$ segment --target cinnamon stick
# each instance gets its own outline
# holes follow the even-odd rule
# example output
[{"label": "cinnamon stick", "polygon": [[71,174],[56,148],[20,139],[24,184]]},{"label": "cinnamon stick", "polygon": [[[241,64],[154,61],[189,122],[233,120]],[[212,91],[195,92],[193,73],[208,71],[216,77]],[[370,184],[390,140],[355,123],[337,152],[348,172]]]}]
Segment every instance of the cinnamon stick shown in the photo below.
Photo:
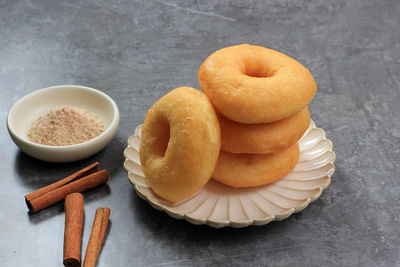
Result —
[{"label": "cinnamon stick", "polygon": [[81,258],[80,251],[81,253],[81,248],[82,230],[84,215],[84,202],[83,195],[79,193],[73,193],[67,195],[65,199],[65,220],[64,243],[64,247],[63,264],[67,267],[75,267],[80,266]]},{"label": "cinnamon stick", "polygon": [[48,207],[58,202],[63,200],[65,196],[71,193],[79,193],[91,188],[97,187],[101,184],[105,183],[108,179],[108,173],[104,170],[99,170],[99,163],[97,162],[59,181],[42,188],[29,194],[25,195],[25,200],[28,207],[31,212],[36,212],[43,209]]},{"label": "cinnamon stick", "polygon": [[106,230],[108,225],[110,210],[108,207],[101,207],[96,210],[96,214],[94,220],[90,237],[86,251],[84,260],[83,267],[94,267],[98,258],[101,248],[105,235]]}]

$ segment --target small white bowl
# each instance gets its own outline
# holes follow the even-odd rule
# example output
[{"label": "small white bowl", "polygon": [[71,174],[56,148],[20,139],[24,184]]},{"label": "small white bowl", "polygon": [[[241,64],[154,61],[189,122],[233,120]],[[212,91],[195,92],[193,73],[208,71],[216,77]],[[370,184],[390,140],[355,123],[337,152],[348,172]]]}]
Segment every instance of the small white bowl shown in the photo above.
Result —
[{"label": "small white bowl", "polygon": [[[51,162],[69,162],[79,160],[90,156],[96,153],[105,147],[113,138],[117,130],[119,123],[119,111],[115,102],[106,94],[92,88],[82,86],[70,85],[62,85],[45,88],[35,91],[23,97],[13,105],[8,114],[7,121],[7,125],[10,136],[18,147],[27,154],[38,159]],[[53,146],[38,144],[29,140],[27,134],[33,122],[39,117],[49,112],[50,110],[64,105],[68,105],[87,109],[93,114],[98,115],[104,124],[105,130],[98,136],[85,142],[73,145],[63,146]]]}]

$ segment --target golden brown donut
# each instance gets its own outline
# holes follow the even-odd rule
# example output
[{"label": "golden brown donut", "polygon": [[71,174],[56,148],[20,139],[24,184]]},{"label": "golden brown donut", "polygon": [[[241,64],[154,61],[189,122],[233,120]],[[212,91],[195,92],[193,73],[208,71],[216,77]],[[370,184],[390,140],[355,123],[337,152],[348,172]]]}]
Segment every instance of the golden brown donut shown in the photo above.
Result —
[{"label": "golden brown donut", "polygon": [[297,113],[287,118],[274,122],[263,124],[242,124],[229,120],[218,114],[218,118],[221,130],[221,150],[232,153],[241,153],[264,154],[273,153],[287,148],[299,140],[307,129],[310,122],[310,113],[308,107],[308,105]]},{"label": "golden brown donut", "polygon": [[312,99],[317,89],[317,85],[309,71],[297,61],[284,54],[274,50],[254,45],[243,44],[224,48],[213,53],[204,61],[199,70],[198,77],[201,89],[207,94],[217,111],[229,119],[241,123],[249,124],[266,123],[283,119],[292,115],[304,108]]},{"label": "golden brown donut", "polygon": [[143,172],[151,188],[156,194],[169,201],[178,201],[187,198],[202,188],[210,178],[217,161],[220,149],[220,129],[215,112],[207,96],[200,91],[189,87],[179,87],[165,95],[150,108],[145,119],[142,130],[142,138],[140,148],[140,159]]},{"label": "golden brown donut", "polygon": [[275,153],[262,155],[263,154],[235,154],[222,151],[219,156],[217,164],[212,177],[216,180],[232,187],[252,187],[272,183],[282,178],[292,170],[296,165],[298,161],[300,153],[297,141],[294,145],[284,150]]}]

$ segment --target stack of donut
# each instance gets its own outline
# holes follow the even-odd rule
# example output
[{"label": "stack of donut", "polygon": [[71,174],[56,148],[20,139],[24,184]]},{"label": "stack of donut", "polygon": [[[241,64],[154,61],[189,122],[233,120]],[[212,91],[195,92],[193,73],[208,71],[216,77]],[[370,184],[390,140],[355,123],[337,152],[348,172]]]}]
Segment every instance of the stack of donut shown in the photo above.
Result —
[{"label": "stack of donut", "polygon": [[140,159],[143,172],[149,185],[156,194],[169,201],[180,201],[192,195],[201,189],[211,177],[227,185],[234,187],[250,187],[271,183],[283,177],[292,170],[298,161],[300,152],[297,142],[308,128],[310,121],[310,114],[307,106],[315,94],[317,86],[309,71],[298,62],[282,53],[266,48],[244,44],[225,48],[210,55],[200,67],[198,76],[202,92],[193,88],[185,87],[176,88],[161,98],[149,109],[143,125],[140,149]]},{"label": "stack of donut", "polygon": [[221,133],[221,151],[212,177],[217,180],[232,187],[247,187],[263,185],[277,181],[287,174],[294,168],[298,161],[300,153],[297,142],[302,136],[310,124],[310,114],[307,106],[316,92],[317,86],[310,72],[299,62],[277,51],[258,46],[243,44],[224,48],[213,53],[204,62],[199,69],[198,78],[202,90],[209,98],[217,112]]}]

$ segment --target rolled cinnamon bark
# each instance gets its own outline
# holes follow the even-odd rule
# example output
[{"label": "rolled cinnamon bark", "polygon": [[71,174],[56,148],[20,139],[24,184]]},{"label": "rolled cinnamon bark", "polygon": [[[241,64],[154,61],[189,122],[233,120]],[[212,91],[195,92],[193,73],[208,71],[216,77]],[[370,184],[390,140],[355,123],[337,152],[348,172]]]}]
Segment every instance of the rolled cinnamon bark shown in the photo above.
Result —
[{"label": "rolled cinnamon bark", "polygon": [[67,195],[65,199],[65,220],[64,243],[64,247],[63,264],[67,267],[75,267],[80,266],[81,258],[81,248],[82,230],[84,215],[84,202],[83,195],[79,193],[73,193]]},{"label": "rolled cinnamon bark", "polygon": [[86,251],[84,260],[83,267],[94,267],[98,258],[101,248],[105,235],[109,220],[110,213],[110,209],[107,207],[101,207],[96,210],[96,214],[94,220],[90,237]]},{"label": "rolled cinnamon bark", "polygon": [[36,212],[43,209],[48,207],[58,202],[63,200],[68,194],[77,192],[78,193],[82,192],[91,188],[97,187],[101,184],[105,183],[109,178],[108,173],[104,170],[99,170],[99,163],[97,162],[63,179],[59,181],[42,188],[29,194],[25,196],[26,203],[28,207],[31,212]]}]

